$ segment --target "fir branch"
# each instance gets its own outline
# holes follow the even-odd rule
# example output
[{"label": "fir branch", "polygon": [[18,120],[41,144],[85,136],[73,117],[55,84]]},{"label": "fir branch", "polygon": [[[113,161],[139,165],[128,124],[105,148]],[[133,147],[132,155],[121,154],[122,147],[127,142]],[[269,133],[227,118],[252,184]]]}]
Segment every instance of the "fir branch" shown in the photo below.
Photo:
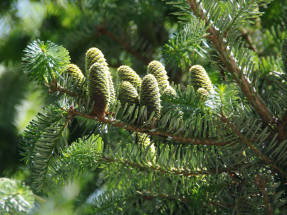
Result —
[{"label": "fir branch", "polygon": [[[276,119],[270,111],[264,102],[257,93],[252,87],[246,76],[244,76],[240,68],[237,63],[236,59],[229,53],[227,43],[226,45],[225,39],[220,37],[220,33],[212,23],[207,30],[209,34],[207,37],[211,42],[214,46],[218,52],[222,61],[226,68],[232,75],[252,106],[253,106],[255,110],[260,116],[267,124],[274,124],[276,121]],[[187,0],[191,10],[196,16],[203,20],[207,23],[208,22],[208,18],[206,14],[202,8],[198,4],[195,0]]]},{"label": "fir branch", "polygon": [[285,171],[275,164],[275,162],[267,156],[265,155],[253,145],[251,141],[242,134],[239,129],[222,114],[223,115],[219,116],[224,123],[230,127],[234,134],[236,134],[247,147],[248,147],[257,155],[267,164],[271,166],[272,168],[276,170],[286,179],[287,179],[287,174]]},{"label": "fir branch", "polygon": [[149,135],[156,136],[160,136],[168,138],[173,140],[174,141],[188,144],[199,145],[219,146],[223,146],[231,144],[231,142],[219,142],[215,139],[207,138],[203,139],[199,138],[190,138],[186,137],[178,136],[160,131],[153,131],[153,129],[149,128],[140,128],[133,125],[130,125],[124,122],[118,122],[120,121],[104,118],[97,118],[93,115],[91,115],[79,112],[76,110],[72,108],[69,109],[71,110],[64,110],[74,116],[79,116],[85,118],[94,120],[98,120],[100,122],[119,128],[124,128],[124,129],[129,131],[145,133]]}]

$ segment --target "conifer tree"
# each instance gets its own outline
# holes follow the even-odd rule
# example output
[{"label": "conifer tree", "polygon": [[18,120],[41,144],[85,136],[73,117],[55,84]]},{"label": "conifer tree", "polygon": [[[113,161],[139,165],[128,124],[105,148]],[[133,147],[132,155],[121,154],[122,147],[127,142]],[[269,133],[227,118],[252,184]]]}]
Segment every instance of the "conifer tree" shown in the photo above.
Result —
[{"label": "conifer tree", "polygon": [[[56,99],[53,103],[45,107],[28,126],[22,136],[21,148],[25,163],[31,171],[30,185],[38,204],[34,209],[36,214],[40,214],[51,203],[47,196],[54,195],[54,214],[61,214],[60,208],[72,214],[259,214],[286,214],[287,150],[287,107],[286,40],[284,32],[277,31],[272,35],[272,30],[262,33],[261,38],[270,37],[276,42],[280,51],[273,51],[271,56],[265,56],[265,49],[254,40],[254,34],[242,30],[242,26],[247,29],[252,27],[261,14],[259,8],[268,6],[271,0],[200,0],[168,0],[164,2],[170,7],[179,21],[178,32],[169,39],[163,47],[161,56],[154,60],[152,55],[142,61],[140,74],[127,66],[119,65],[112,81],[108,58],[101,53],[109,52],[95,47],[86,51],[84,67],[71,65],[68,49],[54,43],[37,40],[31,43],[24,51],[23,63],[25,69],[32,79],[45,86]],[[77,139],[69,141],[76,123],[78,130]],[[170,81],[176,75],[179,83],[175,84]],[[55,194],[60,188],[69,193]],[[82,184],[76,189],[77,183]]]}]

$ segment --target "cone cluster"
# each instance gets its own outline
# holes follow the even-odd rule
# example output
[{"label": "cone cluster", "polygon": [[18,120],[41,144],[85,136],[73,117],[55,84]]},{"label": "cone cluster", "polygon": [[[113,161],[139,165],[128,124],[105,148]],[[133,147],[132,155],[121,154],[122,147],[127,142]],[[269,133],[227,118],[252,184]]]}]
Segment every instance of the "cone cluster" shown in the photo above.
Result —
[{"label": "cone cluster", "polygon": [[[151,61],[147,67],[147,74],[142,79],[133,69],[125,65],[120,66],[117,71],[120,82],[119,84],[118,97],[122,104],[126,103],[146,106],[148,114],[149,115],[153,113],[156,119],[160,118],[161,108],[161,95],[177,96],[176,92],[169,83],[167,73],[164,66],[158,61]],[[111,74],[106,60],[103,54],[99,49],[94,47],[89,49],[86,53],[85,62],[88,93],[90,100],[94,103],[93,114],[99,117],[104,117],[108,111],[110,106],[116,101],[115,92]],[[205,70],[201,65],[195,65],[190,68],[192,83],[200,96],[207,97],[208,93],[214,89],[208,75]],[[71,63],[66,69],[67,73],[72,76],[76,83],[80,85],[84,82],[85,78],[79,67]]]}]

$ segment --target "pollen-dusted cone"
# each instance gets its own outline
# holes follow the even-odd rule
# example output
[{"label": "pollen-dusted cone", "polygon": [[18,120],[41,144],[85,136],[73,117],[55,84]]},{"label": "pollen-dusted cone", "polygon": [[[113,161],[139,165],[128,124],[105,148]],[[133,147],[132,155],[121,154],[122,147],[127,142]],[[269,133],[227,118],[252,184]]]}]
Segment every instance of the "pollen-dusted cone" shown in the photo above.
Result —
[{"label": "pollen-dusted cone", "polygon": [[89,74],[90,72],[88,83],[88,89],[89,95],[92,101],[95,103],[93,113],[91,114],[95,114],[97,117],[102,118],[105,116],[105,112],[108,110],[110,98],[109,83],[107,71],[103,65],[98,63],[94,63],[90,68]]},{"label": "pollen-dusted cone", "polygon": [[120,83],[119,92],[119,99],[121,102],[122,103],[139,104],[139,97],[138,93],[136,89],[131,83],[127,81],[124,81]]},{"label": "pollen-dusted cone", "polygon": [[147,69],[147,73],[154,75],[154,76],[156,79],[161,92],[163,92],[168,86],[169,88],[169,83],[167,73],[164,66],[158,61],[155,61],[155,60],[151,62],[148,65]]},{"label": "pollen-dusted cone", "polygon": [[140,101],[141,105],[145,105],[147,108],[148,113],[150,114],[153,112],[155,112],[155,117],[158,118],[160,117],[161,104],[160,103],[160,94],[158,84],[156,78],[151,74],[147,74],[143,79],[141,89]]},{"label": "pollen-dusted cone", "polygon": [[128,66],[124,65],[121,65],[117,70],[119,77],[121,81],[127,81],[131,83],[135,88],[139,90],[141,86],[142,81],[140,77],[133,69]]},{"label": "pollen-dusted cone", "polygon": [[192,84],[196,90],[200,88],[203,88],[207,90],[208,91],[213,91],[213,86],[207,73],[204,68],[200,65],[195,65],[191,67],[189,71],[190,71],[191,75],[191,79]]},{"label": "pollen-dusted cone", "polygon": [[108,65],[104,56],[102,52],[98,48],[92,47],[94,48],[90,48],[86,53],[85,61],[86,73],[87,78],[89,75],[89,70],[91,66],[95,63],[98,63],[104,66],[107,71],[107,73],[109,84],[110,98],[109,103],[114,103],[115,99],[115,92],[111,74],[110,73]]}]

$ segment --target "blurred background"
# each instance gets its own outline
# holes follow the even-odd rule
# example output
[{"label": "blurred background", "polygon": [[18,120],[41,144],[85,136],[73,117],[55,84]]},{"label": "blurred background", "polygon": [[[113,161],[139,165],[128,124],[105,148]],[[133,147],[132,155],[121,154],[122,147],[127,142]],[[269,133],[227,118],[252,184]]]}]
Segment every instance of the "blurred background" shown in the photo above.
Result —
[{"label": "blurred background", "polygon": [[[30,81],[21,68],[21,59],[24,49],[28,43],[38,38],[45,41],[49,40],[57,44],[62,45],[69,50],[72,63],[76,63],[83,69],[85,52],[89,47],[95,46],[101,49],[105,55],[111,68],[116,68],[122,64],[131,65],[140,74],[144,73],[146,65],[153,59],[164,59],[162,52],[163,47],[180,27],[180,23],[172,14],[172,10],[164,1],[144,0],[64,0],[0,0],[0,177],[4,176],[8,177],[20,170],[22,166],[20,153],[17,144],[21,134],[28,123],[42,107],[50,103],[47,90]],[[277,27],[286,22],[287,0],[276,0],[267,8],[259,8],[265,13],[255,26],[244,30],[256,36],[256,30],[267,28],[273,25]],[[166,66],[171,68],[169,76],[176,83],[184,81],[181,76],[178,68],[173,67],[166,62]],[[278,52],[271,43],[268,49],[262,50],[262,55],[272,52]],[[174,47],[178,50],[182,51],[182,55],[186,54],[188,43],[185,47]],[[256,45],[260,46],[261,41],[255,41]]]}]

